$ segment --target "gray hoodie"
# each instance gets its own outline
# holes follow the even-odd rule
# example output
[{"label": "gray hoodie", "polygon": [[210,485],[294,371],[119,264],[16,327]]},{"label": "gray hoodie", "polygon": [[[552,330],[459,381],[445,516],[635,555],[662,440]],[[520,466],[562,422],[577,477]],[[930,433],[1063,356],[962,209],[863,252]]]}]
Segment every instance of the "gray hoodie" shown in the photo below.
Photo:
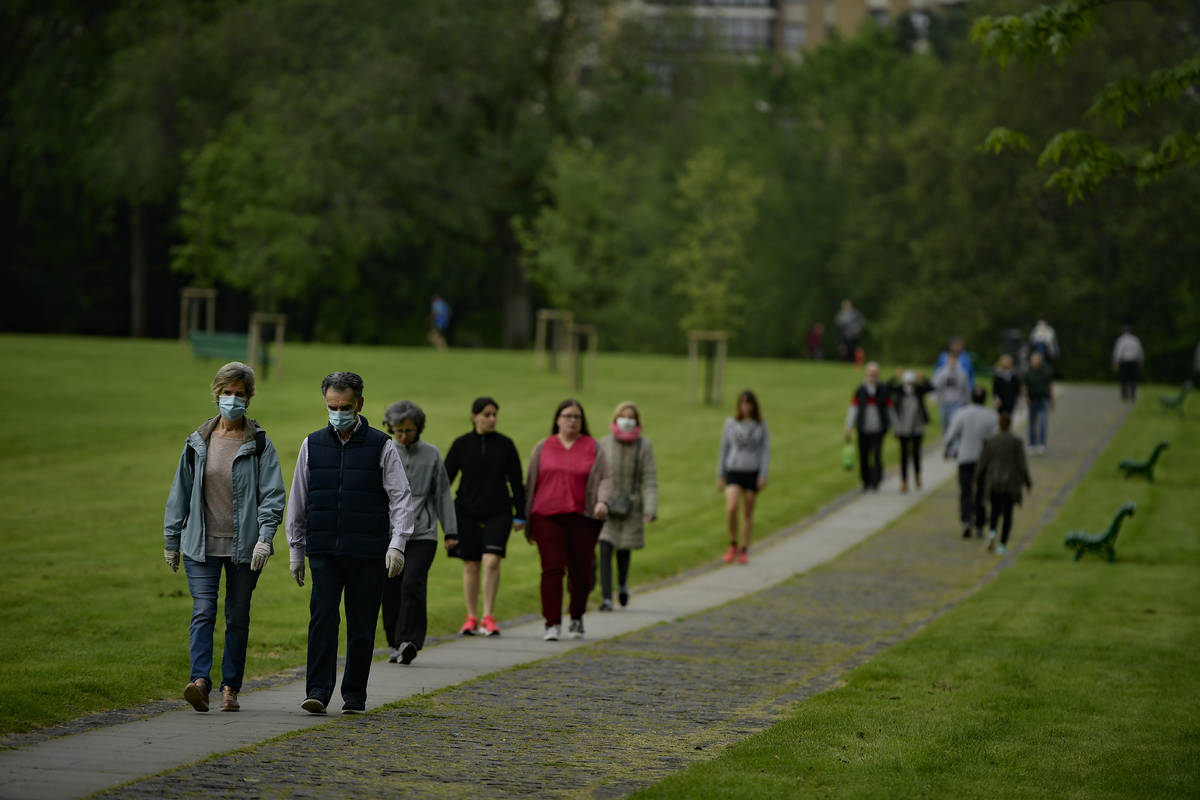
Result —
[{"label": "gray hoodie", "polygon": [[948,453],[954,441],[958,440],[957,462],[961,464],[978,462],[985,441],[999,430],[999,419],[996,410],[977,404],[973,404],[960,410],[954,417],[949,429],[944,436],[944,445]]},{"label": "gray hoodie", "polygon": [[457,538],[457,522],[449,480],[438,449],[418,438],[412,445],[401,446],[393,439],[392,444],[399,455],[411,489],[411,503],[413,511],[414,526],[411,541],[437,541],[437,523],[440,519],[445,538]]},{"label": "gray hoodie", "polygon": [[765,422],[758,422],[751,419],[738,420],[727,418],[723,430],[720,446],[717,470],[718,477],[723,477],[727,471],[746,472],[755,472],[763,481],[767,478],[770,456],[770,441],[768,428]]}]

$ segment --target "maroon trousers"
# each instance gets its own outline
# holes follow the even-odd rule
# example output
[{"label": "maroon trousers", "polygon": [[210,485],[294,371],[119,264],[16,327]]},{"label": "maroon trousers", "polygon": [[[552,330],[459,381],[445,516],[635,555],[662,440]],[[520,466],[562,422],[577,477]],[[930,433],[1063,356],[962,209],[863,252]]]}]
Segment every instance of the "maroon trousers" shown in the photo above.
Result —
[{"label": "maroon trousers", "polygon": [[542,568],[540,590],[543,614],[547,625],[561,625],[562,619],[563,575],[567,575],[569,594],[569,614],[572,619],[581,618],[586,610],[588,597],[592,588],[595,548],[602,525],[600,521],[590,519],[581,514],[569,513],[546,516],[533,514],[530,521],[532,532],[538,547]]}]

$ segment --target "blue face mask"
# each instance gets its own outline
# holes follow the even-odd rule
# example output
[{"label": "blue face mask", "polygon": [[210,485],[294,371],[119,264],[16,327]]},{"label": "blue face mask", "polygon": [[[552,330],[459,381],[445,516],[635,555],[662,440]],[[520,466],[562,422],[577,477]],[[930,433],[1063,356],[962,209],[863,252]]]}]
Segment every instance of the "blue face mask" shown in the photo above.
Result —
[{"label": "blue face mask", "polygon": [[335,411],[331,410],[329,413],[329,420],[331,425],[338,431],[344,431],[353,426],[356,418],[356,411]]},{"label": "blue face mask", "polygon": [[218,407],[221,415],[228,420],[232,422],[236,422],[242,419],[246,412],[247,404],[247,400],[243,398],[231,395],[218,397]]}]

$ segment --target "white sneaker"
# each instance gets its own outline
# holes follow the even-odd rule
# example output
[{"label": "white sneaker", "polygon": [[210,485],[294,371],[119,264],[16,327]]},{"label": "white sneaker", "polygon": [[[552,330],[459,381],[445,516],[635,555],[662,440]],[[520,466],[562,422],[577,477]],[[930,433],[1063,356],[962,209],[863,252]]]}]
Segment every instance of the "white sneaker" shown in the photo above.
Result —
[{"label": "white sneaker", "polygon": [[543,639],[546,641],[558,641],[560,636],[561,629],[561,625],[550,625],[546,627]]},{"label": "white sneaker", "polygon": [[569,636],[573,639],[580,639],[584,637],[584,628],[582,619],[574,619],[570,621],[569,630]]}]

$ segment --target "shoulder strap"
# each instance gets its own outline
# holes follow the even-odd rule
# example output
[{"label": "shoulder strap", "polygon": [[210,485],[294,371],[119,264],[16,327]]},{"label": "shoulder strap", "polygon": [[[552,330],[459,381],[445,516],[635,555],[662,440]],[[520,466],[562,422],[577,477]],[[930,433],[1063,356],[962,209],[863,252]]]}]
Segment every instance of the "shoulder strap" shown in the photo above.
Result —
[{"label": "shoulder strap", "polygon": [[255,434],[256,456],[261,458],[262,454],[265,450],[266,438],[266,432],[260,428]]},{"label": "shoulder strap", "polygon": [[643,437],[639,436],[635,444],[634,467],[632,482],[632,493],[636,495],[639,491],[640,467],[640,451]]}]

